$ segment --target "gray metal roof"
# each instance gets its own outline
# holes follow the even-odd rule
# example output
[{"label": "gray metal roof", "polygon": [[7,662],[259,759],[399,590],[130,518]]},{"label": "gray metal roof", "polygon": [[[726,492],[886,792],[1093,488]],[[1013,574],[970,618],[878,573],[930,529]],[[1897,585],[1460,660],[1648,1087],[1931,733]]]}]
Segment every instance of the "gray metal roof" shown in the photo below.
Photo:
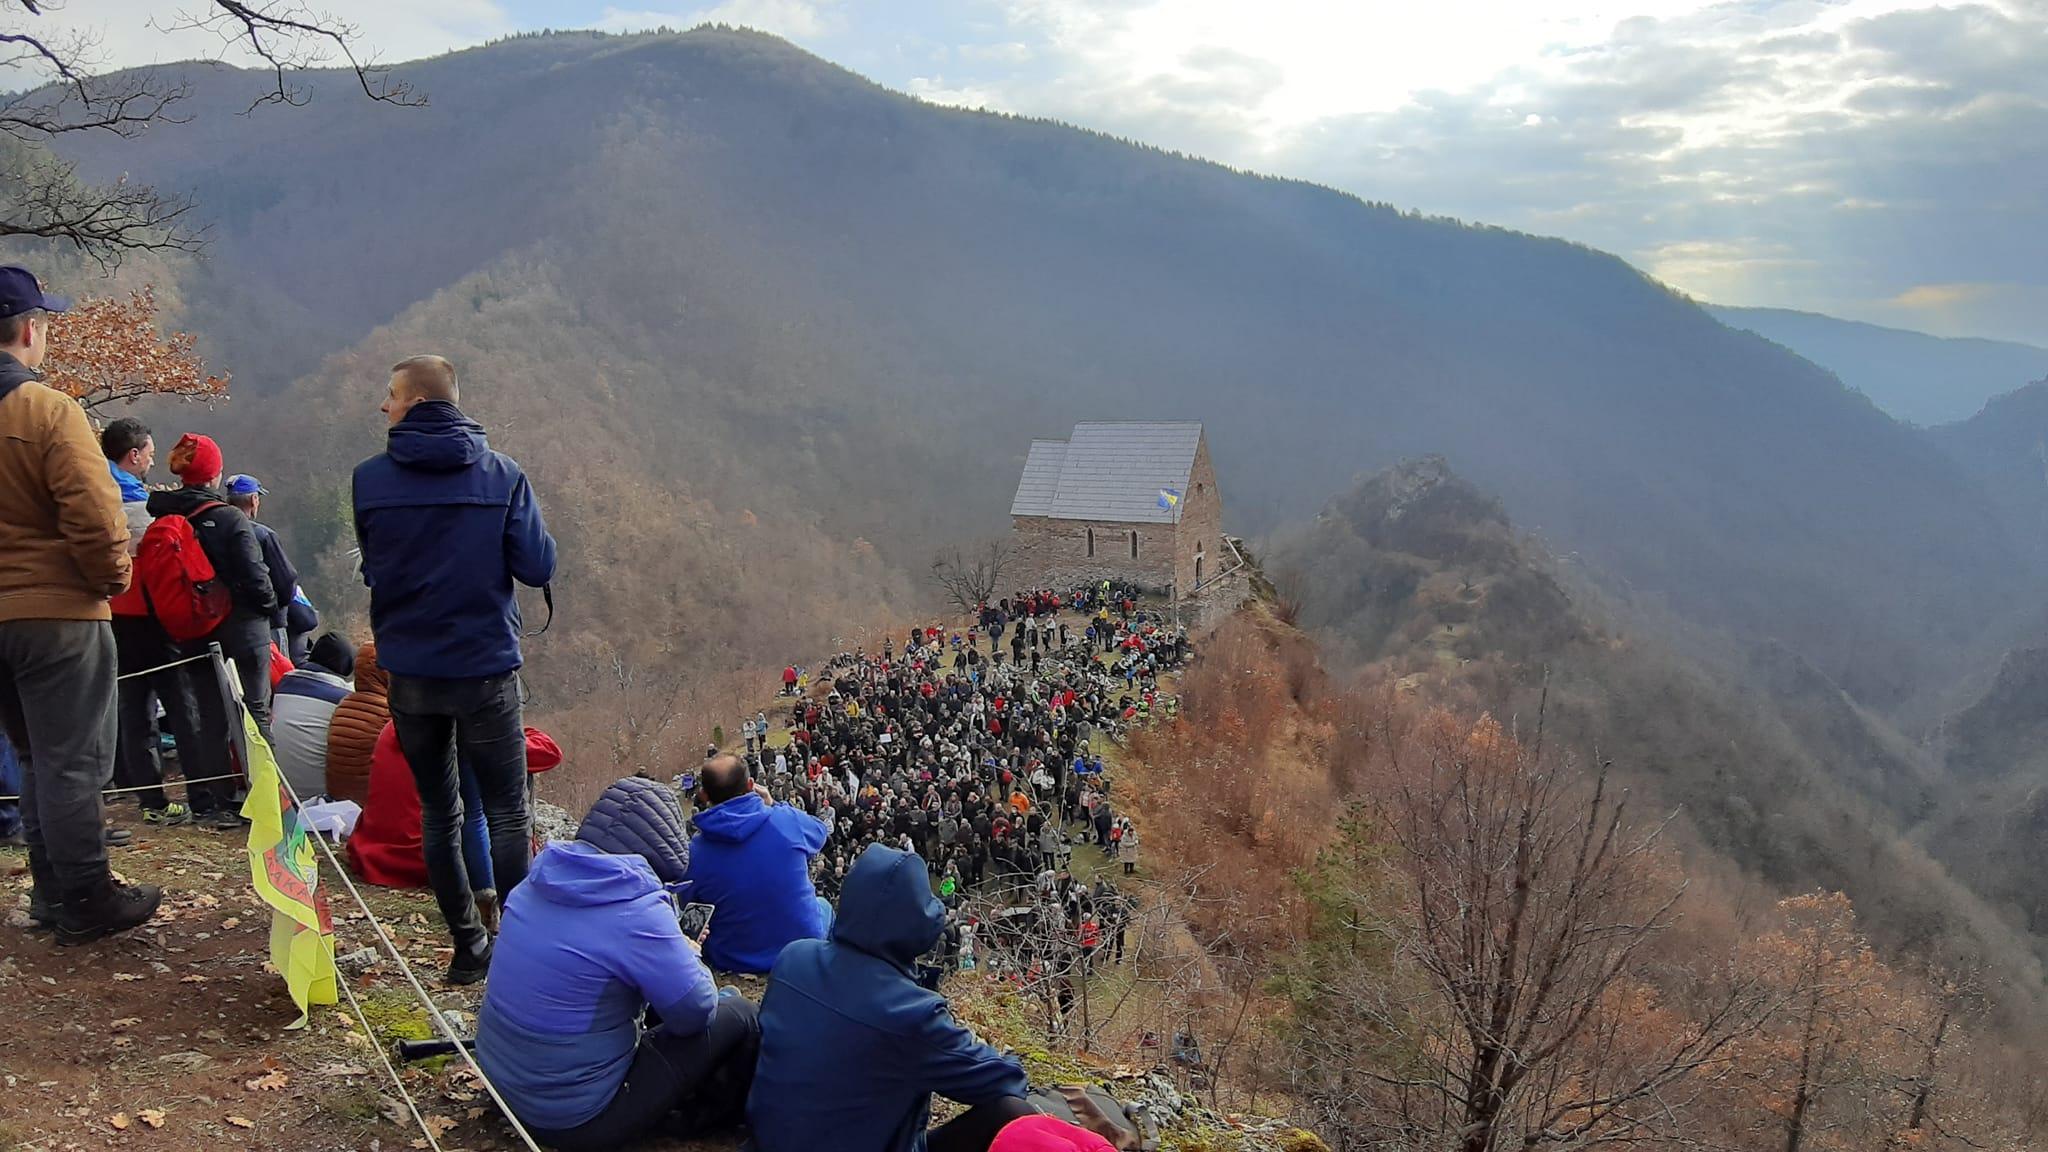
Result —
[{"label": "gray metal roof", "polygon": [[1033,440],[1011,508],[1012,516],[1049,516],[1069,442],[1061,440]]},{"label": "gray metal roof", "polygon": [[1172,523],[1176,513],[1159,505],[1159,490],[1167,487],[1186,494],[1203,427],[1197,422],[1093,422],[1077,424],[1069,441],[1034,441],[1013,504],[1012,515],[1039,515],[1064,519]]}]

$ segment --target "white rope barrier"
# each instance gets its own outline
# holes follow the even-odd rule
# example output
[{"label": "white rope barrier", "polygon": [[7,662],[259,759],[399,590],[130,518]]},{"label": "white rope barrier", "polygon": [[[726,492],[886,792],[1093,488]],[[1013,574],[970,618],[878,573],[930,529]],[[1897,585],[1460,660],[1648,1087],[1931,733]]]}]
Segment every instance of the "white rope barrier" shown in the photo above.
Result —
[{"label": "white rope barrier", "polygon": [[211,658],[213,654],[211,650],[194,656],[184,658],[134,672],[118,675],[116,681],[127,680],[148,675],[161,671]]},{"label": "white rope barrier", "polygon": [[434,1152],[443,1152],[434,1131],[426,1122],[415,1099],[404,1084],[401,1076],[383,1047],[376,1042],[374,1032],[361,1005],[348,983],[346,976],[336,970],[336,981],[348,998],[351,1007],[362,1026],[364,1038],[377,1053],[382,1064],[415,1122],[419,1127]]},{"label": "white rope barrier", "polygon": [[[107,789],[101,791],[100,796],[111,796],[151,791],[175,786],[181,783],[187,786],[221,781],[242,779],[241,773],[230,773],[215,776],[164,781],[154,784]],[[0,795],[0,802],[18,802],[23,798],[19,795]]]},{"label": "white rope barrier", "polygon": [[[341,866],[325,835],[315,835],[310,838],[318,845],[333,871],[363,914],[385,950],[393,959],[417,998],[426,1009],[429,1021],[463,1059],[530,1152],[543,1151],[514,1113],[505,1099],[481,1068],[473,1054],[447,1021],[441,1009],[434,1002],[367,903],[345,868]],[[303,809],[303,805],[289,781],[280,773],[278,779],[297,808]],[[346,986],[346,980],[336,968],[337,983]]]}]

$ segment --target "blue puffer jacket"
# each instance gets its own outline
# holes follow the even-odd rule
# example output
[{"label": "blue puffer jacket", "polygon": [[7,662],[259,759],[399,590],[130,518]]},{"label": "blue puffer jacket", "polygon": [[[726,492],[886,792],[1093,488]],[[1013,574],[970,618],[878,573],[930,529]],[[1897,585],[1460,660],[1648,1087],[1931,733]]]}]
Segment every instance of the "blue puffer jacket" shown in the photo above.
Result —
[{"label": "blue puffer jacket", "polygon": [[713,905],[716,910],[704,948],[707,962],[720,972],[768,973],[786,945],[797,939],[823,939],[830,924],[830,908],[817,899],[809,871],[809,859],[821,850],[829,833],[822,821],[791,805],[766,805],[758,794],[748,793],[701,811],[694,817],[698,833],[690,842],[689,900]]},{"label": "blue puffer jacket", "polygon": [[614,851],[584,839],[549,844],[535,859],[528,877],[507,899],[477,1031],[478,1061],[526,1124],[548,1129],[570,1129],[595,1117],[614,1097],[634,1059],[643,1012],[651,1004],[667,1028],[687,1034],[709,1027],[718,996],[711,974],[680,933],[675,905],[651,861],[687,860],[680,815],[672,796],[665,802],[672,819],[653,813],[662,798],[638,791],[620,798],[618,784],[605,796],[615,814],[636,811],[640,817],[608,820],[597,838]]},{"label": "blue puffer jacket", "polygon": [[939,939],[944,923],[944,907],[933,895],[922,859],[878,844],[865,850],[845,880],[831,941],[798,941],[787,946],[773,968],[760,1011],[761,1049],[748,1104],[748,1119],[760,1152],[923,1152],[933,1092],[971,1106],[1029,1092],[1022,1066],[987,1046],[951,1018],[945,999],[919,986],[911,976],[913,962]]},{"label": "blue puffer jacket", "polygon": [[497,676],[521,667],[520,616],[513,593],[513,580],[536,588],[551,582],[557,551],[526,478],[512,459],[489,448],[482,428],[447,401],[425,401],[414,406],[388,433],[386,452],[356,466],[353,482],[354,519],[381,667],[402,675],[448,679]]}]

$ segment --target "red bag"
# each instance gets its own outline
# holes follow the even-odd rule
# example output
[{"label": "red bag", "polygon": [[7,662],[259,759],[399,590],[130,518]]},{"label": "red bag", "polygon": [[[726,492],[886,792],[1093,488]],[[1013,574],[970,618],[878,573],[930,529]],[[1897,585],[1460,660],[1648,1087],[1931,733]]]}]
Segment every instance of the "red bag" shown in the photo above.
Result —
[{"label": "red bag", "polygon": [[226,505],[211,500],[188,514],[158,517],[145,532],[135,558],[131,588],[115,600],[113,610],[124,615],[153,615],[173,640],[182,643],[198,640],[214,632],[230,615],[231,605],[227,588],[220,583],[192,528],[191,518]]}]

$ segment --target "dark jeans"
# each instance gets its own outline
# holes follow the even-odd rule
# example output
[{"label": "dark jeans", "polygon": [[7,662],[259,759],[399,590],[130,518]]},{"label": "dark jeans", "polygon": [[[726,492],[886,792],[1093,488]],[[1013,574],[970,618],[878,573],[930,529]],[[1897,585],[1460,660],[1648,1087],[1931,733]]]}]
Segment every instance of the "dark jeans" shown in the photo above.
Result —
[{"label": "dark jeans", "polygon": [[[18,796],[22,788],[23,773],[12,746],[3,733],[0,733],[0,797]],[[12,836],[21,830],[20,806],[18,800],[0,799],[0,837]]]},{"label": "dark jeans", "polygon": [[463,807],[461,838],[464,862],[473,891],[495,890],[495,871],[490,857],[491,843],[480,789],[473,769],[459,759],[460,788]]},{"label": "dark jeans", "polygon": [[473,890],[461,849],[462,803],[458,754],[474,773],[489,831],[494,877],[501,904],[527,873],[531,854],[531,821],[526,780],[526,747],[516,673],[474,679],[435,679],[393,674],[389,676],[389,704],[396,735],[414,777],[421,801],[423,849],[430,883],[459,953],[478,954],[488,939],[474,905]]},{"label": "dark jeans", "polygon": [[655,1133],[683,1140],[735,1125],[743,1118],[759,1045],[760,1032],[756,1006],[742,997],[721,997],[709,1029],[698,1033],[677,1036],[665,1025],[644,1031],[625,1079],[603,1111],[577,1128],[562,1130],[530,1129],[537,1141],[562,1152],[613,1152]]},{"label": "dark jeans", "polygon": [[[120,788],[148,788],[136,795],[145,810],[161,810],[169,804],[164,791],[156,710],[159,699],[178,750],[178,761],[188,781],[226,772],[225,745],[205,743],[194,684],[211,683],[211,672],[203,682],[188,674],[198,665],[182,665],[120,680],[117,687],[119,746],[115,783]],[[120,672],[124,675],[154,669],[179,657],[149,632],[158,628],[152,621],[131,617],[116,617],[113,628]],[[188,798],[194,811],[208,811],[217,806],[213,785],[187,786]]]},{"label": "dark jeans", "polygon": [[[187,780],[239,775],[238,779],[221,780],[199,786],[187,785],[188,800],[196,815],[237,808],[234,798],[245,790],[247,766],[242,760],[242,720],[234,705],[230,678],[240,679],[239,667],[225,661],[206,660],[181,665],[172,671],[181,679],[197,720],[197,731],[189,746],[173,724],[180,766]],[[186,646],[182,654],[191,655],[207,651],[208,643],[203,641]]]},{"label": "dark jeans", "polygon": [[264,739],[274,745],[271,735],[271,650],[266,642],[261,647],[225,648],[225,654],[240,682],[243,700]]},{"label": "dark jeans", "polygon": [[1004,1126],[1017,1119],[1037,1114],[1037,1110],[1021,1097],[1003,1097],[995,1101],[974,1106],[964,1113],[929,1131],[926,1140],[926,1152],[986,1152]]},{"label": "dark jeans", "polygon": [[114,641],[106,621],[17,620],[0,622],[0,720],[22,763],[21,818],[29,846],[47,859],[60,890],[75,890],[103,880],[108,876],[102,792],[113,776],[117,738]]}]

